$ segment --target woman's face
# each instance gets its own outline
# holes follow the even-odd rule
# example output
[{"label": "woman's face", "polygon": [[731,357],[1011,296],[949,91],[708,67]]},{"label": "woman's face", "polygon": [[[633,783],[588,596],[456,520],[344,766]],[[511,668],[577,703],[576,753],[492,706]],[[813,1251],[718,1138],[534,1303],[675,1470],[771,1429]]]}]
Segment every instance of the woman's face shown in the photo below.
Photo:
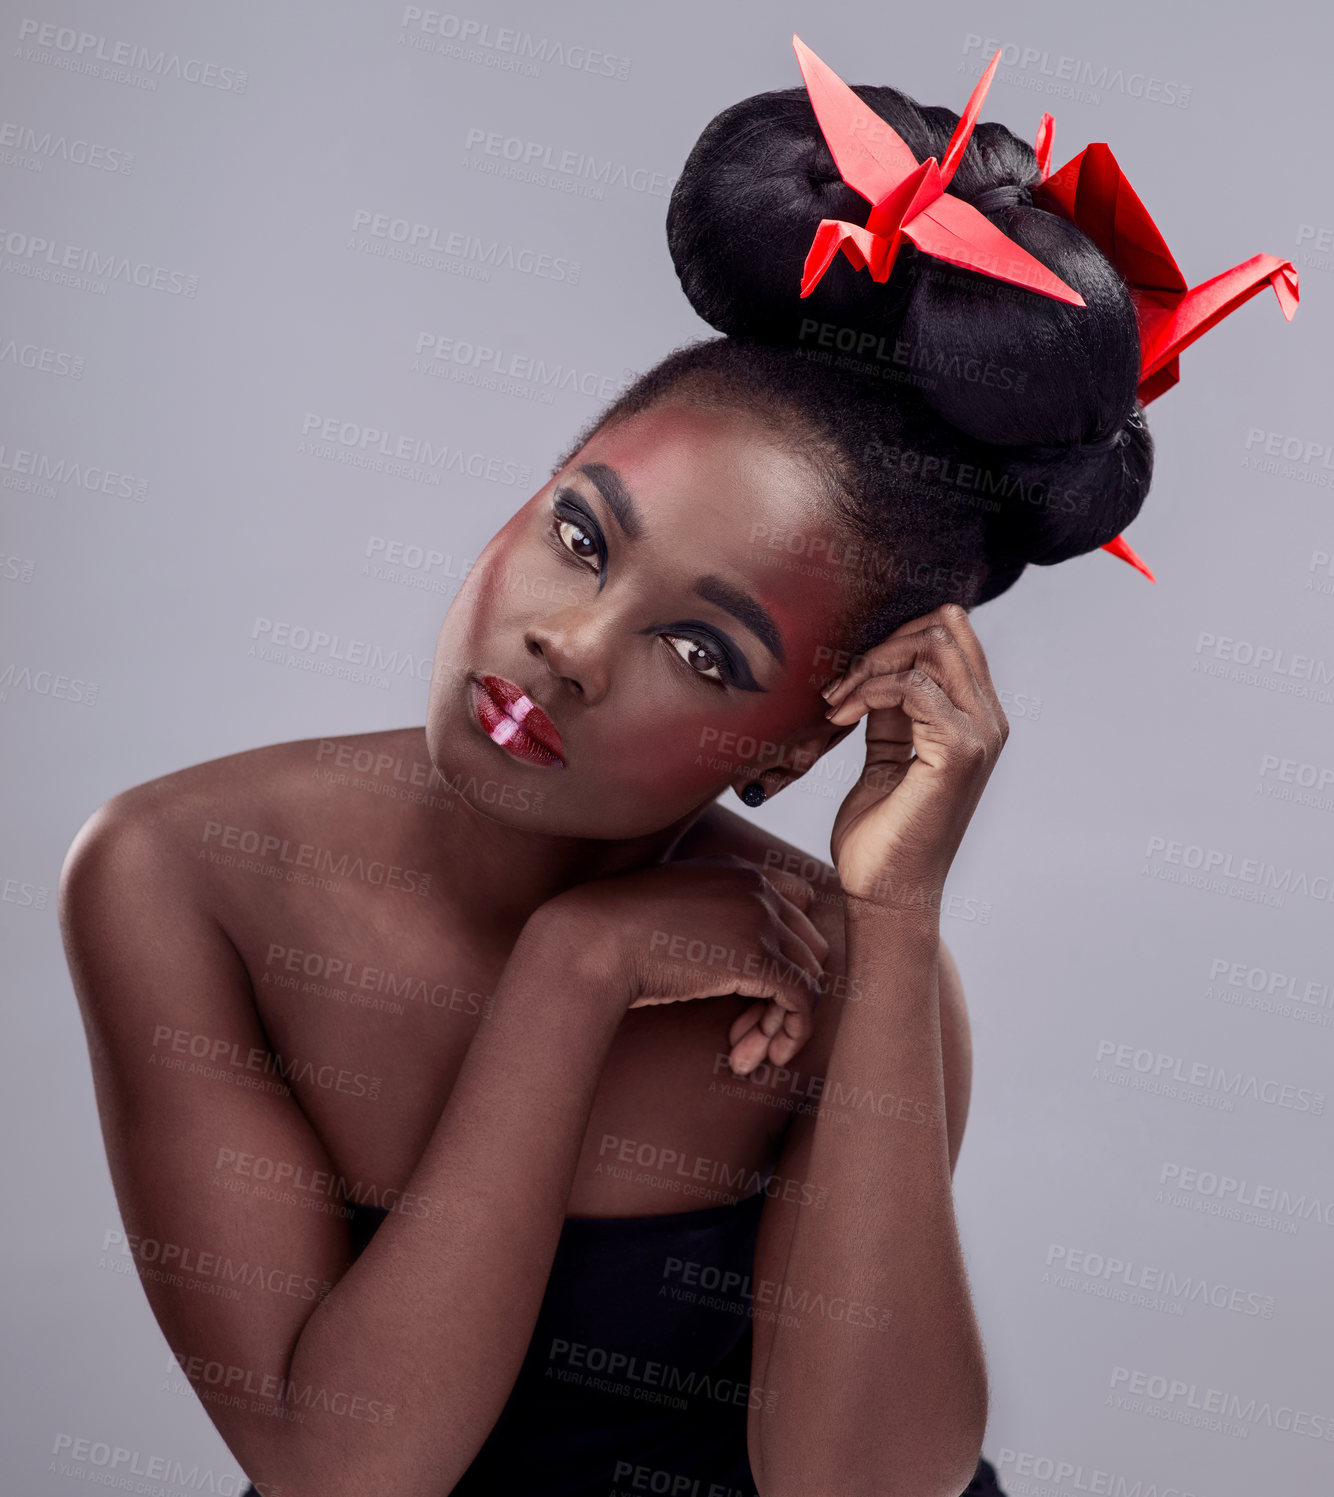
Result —
[{"label": "woman's face", "polygon": [[498,532],[475,563],[444,620],[436,647],[426,729],[429,751],[438,772],[482,814],[513,826],[569,837],[624,839],[660,831],[764,770],[767,791],[811,764],[843,732],[828,725],[819,688],[844,666],[838,629],[849,581],[811,473],[747,414],[667,403],[601,430]]}]

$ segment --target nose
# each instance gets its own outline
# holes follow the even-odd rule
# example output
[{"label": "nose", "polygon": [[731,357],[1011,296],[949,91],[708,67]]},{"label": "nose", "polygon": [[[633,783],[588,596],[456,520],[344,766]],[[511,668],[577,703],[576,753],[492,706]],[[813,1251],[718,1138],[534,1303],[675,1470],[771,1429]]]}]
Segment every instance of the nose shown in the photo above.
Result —
[{"label": "nose", "polygon": [[530,655],[542,661],[561,687],[587,705],[592,705],[606,696],[609,680],[605,630],[598,629],[588,609],[568,609],[529,625],[524,634],[525,648]]}]

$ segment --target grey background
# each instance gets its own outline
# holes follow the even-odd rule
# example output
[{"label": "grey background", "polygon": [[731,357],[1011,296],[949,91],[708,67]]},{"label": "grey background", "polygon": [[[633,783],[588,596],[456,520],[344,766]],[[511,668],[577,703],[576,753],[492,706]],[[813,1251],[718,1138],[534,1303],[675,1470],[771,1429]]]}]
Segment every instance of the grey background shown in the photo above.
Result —
[{"label": "grey background", "polygon": [[[677,288],[662,232],[667,191],[697,133],[718,110],[751,92],[800,82],[789,39],[794,28],[849,82],[891,82],[925,101],[961,108],[994,38],[1010,45],[984,111],[1031,140],[1044,107],[1056,113],[1058,165],[1091,140],[1108,140],[1193,283],[1265,249],[1298,262],[1304,301],[1288,326],[1268,289],[1183,355],[1183,383],[1149,408],[1159,454],[1153,492],[1128,537],[1159,575],[1155,586],[1104,552],[1040,570],[973,616],[1014,730],[953,870],[944,932],[965,978],[975,1039],[975,1087],[955,1198],[994,1391],[986,1449],[1011,1494],[1107,1490],[1233,1496],[1327,1488],[1334,1443],[1264,1422],[1264,1405],[1308,1410],[1334,1434],[1331,1116],[1240,1097],[1231,1112],[1132,1086],[1136,1063],[1099,1073],[1101,1043],[1324,1093],[1334,1048],[1331,996],[1281,1013],[1209,981],[1219,961],[1306,984],[1334,984],[1330,902],[1289,890],[1278,906],[1245,899],[1253,882],[1191,888],[1157,847],[1172,841],[1327,879],[1334,876],[1334,549],[1329,362],[1332,202],[1328,164],[1330,19],[1310,6],[826,4],[504,5],[439,13],[629,62],[623,79],[547,59],[533,76],[407,42],[434,42],[391,4],[81,5],[70,1],[1,16],[0,552],[4,836],[0,925],[6,956],[3,1394],[4,1491],[35,1495],[83,1490],[52,1455],[61,1433],[201,1466],[225,1493],[237,1467],[171,1362],[136,1280],[105,1266],[104,1235],[119,1226],[54,910],[60,860],[83,819],[117,790],[182,766],[265,743],[421,723],[433,638],[459,575],[601,402],[577,391],[490,388],[412,369],[420,333],[564,365],[605,391],[705,330]],[[527,468],[519,483],[453,474],[439,487],[302,452],[309,415],[429,440]],[[482,281],[369,253],[358,209],[580,263],[578,284],[501,268]],[[349,682],[251,655],[260,619],[373,641],[423,662],[384,684]],[[471,130],[622,162],[648,189],[608,186],[600,199],[478,171]],[[78,51],[30,52],[24,17],[226,69],[231,88],[137,69],[153,89],[61,65]],[[101,293],[23,274],[33,236],[198,278],[193,296],[112,280]],[[821,856],[859,746],[853,740],[756,818]],[[1214,1213],[1217,1197],[1163,1194],[1169,1168],[1208,1170],[1323,1201],[1325,1220],[1290,1206],[1281,1230]],[[1191,1298],[1158,1308],[1113,1296],[1097,1272],[1053,1273],[1079,1251],[1243,1293],[1238,1310]],[[1317,658],[1325,675],[1313,695],[1229,677],[1202,634]],[[1186,1394],[1129,1407],[1120,1368],[1255,1402],[1243,1435],[1193,1423]],[[366,573],[373,537],[443,552],[423,587]],[[1075,99],[1047,92],[1063,55],[1104,84]],[[100,146],[102,166],[76,163],[23,131]],[[125,475],[129,499],[70,477],[74,463]],[[65,476],[23,488],[19,452],[40,453]],[[1323,775],[1322,799],[1288,796]]]}]

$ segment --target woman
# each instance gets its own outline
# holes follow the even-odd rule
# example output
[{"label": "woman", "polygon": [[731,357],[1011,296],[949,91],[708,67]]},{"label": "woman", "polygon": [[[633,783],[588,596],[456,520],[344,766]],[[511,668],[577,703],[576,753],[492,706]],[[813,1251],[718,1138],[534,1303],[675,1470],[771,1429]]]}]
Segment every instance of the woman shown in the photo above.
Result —
[{"label": "woman", "polygon": [[[259,1493],[825,1494],[1000,1492],[981,1450],[988,1384],[950,1199],[971,1084],[967,1013],[956,967],[939,936],[940,891],[1009,728],[966,610],[1008,589],[1029,562],[1052,563],[1111,543],[1140,510],[1153,454],[1135,394],[1142,369],[1135,308],[1122,276],[1067,217],[1032,206],[1036,156],[999,124],[978,126],[948,185],[1073,292],[1063,299],[903,250],[886,280],[834,258],[806,298],[796,292],[819,223],[859,215],[803,89],[745,99],[705,129],[675,190],[667,224],[675,266],[694,307],[724,335],[677,350],[586,430],[474,565],[441,627],[424,726],[262,748],[193,766],[114,796],[81,829],[62,873],[61,925],[87,1031],[110,1168],[150,1303],[182,1370]],[[836,817],[827,867],[714,803],[728,785],[753,806],[796,780],[865,718],[866,767]],[[856,91],[922,161],[945,160],[959,117],[882,88]]]}]

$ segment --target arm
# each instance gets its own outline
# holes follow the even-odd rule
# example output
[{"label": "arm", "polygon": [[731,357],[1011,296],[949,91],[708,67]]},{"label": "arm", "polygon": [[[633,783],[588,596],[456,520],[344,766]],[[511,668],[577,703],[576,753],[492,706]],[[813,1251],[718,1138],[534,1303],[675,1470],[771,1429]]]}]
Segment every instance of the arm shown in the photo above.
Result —
[{"label": "arm", "polygon": [[[550,921],[540,911],[525,928],[428,1146],[369,1249],[347,1272],[347,1229],[334,1206],[336,1168],[291,1095],[218,1088],[183,1073],[146,1065],[154,1027],[189,1014],[192,1027],[243,1048],[266,1045],[241,959],[208,910],[190,855],[130,792],[96,812],[75,840],[62,873],[59,915],[84,1020],[109,1162],[128,1235],[200,1252],[215,1252],[335,1286],[321,1303],[248,1289],[238,1301],[192,1289],[182,1275],[145,1277],[144,1289],[164,1334],[230,1449],[261,1490],[277,1482],[286,1497],[376,1491],[437,1494],[453,1485],[483,1443],[510,1392],[536,1320],[601,1069],[627,1000],[598,967],[599,943],[573,941],[565,920],[560,965],[552,961]],[[278,1161],[289,1179],[315,1183],[303,1206],[225,1190],[217,1165],[224,1150]]]},{"label": "arm", "polygon": [[847,961],[850,992],[862,996],[842,1002],[818,1111],[798,1113],[789,1129],[779,1167],[782,1175],[812,1184],[821,1209],[778,1198],[766,1203],[757,1242],[753,1277],[756,1285],[786,1285],[798,1303],[804,1290],[868,1308],[855,1315],[800,1314],[798,1327],[765,1317],[754,1320],[754,1383],[780,1393],[772,1418],[759,1408],[750,1412],[750,1459],[762,1497],[829,1491],[884,1497],[957,1497],[974,1474],[987,1418],[986,1372],[955,1223],[950,1176],[962,1143],[972,1065],[967,1016],[956,967],[932,920],[889,919],[849,926]]},{"label": "arm", "polygon": [[830,847],[844,893],[848,987],[830,1057],[820,1118],[794,1135],[791,1168],[827,1190],[826,1209],[789,1212],[762,1242],[763,1272],[796,1286],[885,1308],[890,1315],[868,1330],[816,1315],[775,1327],[756,1343],[756,1380],[777,1390],[785,1411],[780,1421],[755,1410],[748,1425],[752,1464],[765,1497],[837,1489],[851,1497],[956,1497],[974,1474],[987,1419],[986,1369],[953,1212],[948,1114],[957,1080],[947,1078],[942,1043],[958,1044],[957,974],[940,944],[938,912],[950,865],[1009,731],[981,649],[962,607],[949,604],[899,628],[826,689],[829,721],[847,727],[866,715],[866,766],[836,816]]}]

